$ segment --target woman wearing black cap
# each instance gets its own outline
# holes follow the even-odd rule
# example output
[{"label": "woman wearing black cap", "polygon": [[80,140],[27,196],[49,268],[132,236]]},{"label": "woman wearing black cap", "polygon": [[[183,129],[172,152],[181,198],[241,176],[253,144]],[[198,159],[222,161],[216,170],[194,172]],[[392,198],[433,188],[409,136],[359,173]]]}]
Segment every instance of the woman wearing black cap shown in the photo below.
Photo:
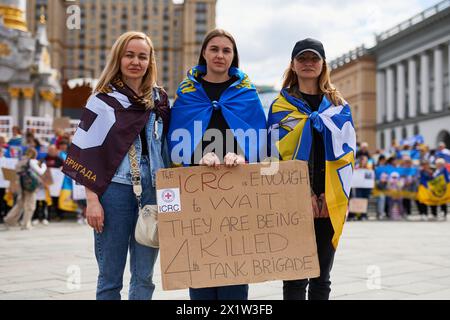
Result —
[{"label": "woman wearing black cap", "polygon": [[268,122],[269,132],[278,131],[278,144],[272,146],[272,152],[276,150],[281,160],[299,160],[308,161],[312,204],[320,271],[320,278],[284,281],[283,294],[285,300],[306,299],[306,288],[309,283],[308,296],[309,300],[328,300],[331,289],[330,274],[336,250],[346,216],[348,204],[348,197],[354,164],[354,154],[356,150],[356,138],[350,108],[340,94],[331,83],[329,72],[325,59],[325,52],[321,42],[309,38],[297,42],[293,50],[289,67],[285,73],[282,91],[270,108]]}]

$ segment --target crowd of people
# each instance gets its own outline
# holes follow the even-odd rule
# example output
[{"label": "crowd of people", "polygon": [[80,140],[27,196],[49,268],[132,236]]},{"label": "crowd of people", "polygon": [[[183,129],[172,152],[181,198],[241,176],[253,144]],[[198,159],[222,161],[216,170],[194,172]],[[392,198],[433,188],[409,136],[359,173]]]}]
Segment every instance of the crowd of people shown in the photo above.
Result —
[{"label": "crowd of people", "polygon": [[[389,149],[385,150],[377,150],[372,155],[369,151],[369,145],[365,142],[358,144],[355,165],[356,170],[361,169],[374,170],[375,179],[373,188],[352,188],[351,198],[376,198],[376,219],[410,220],[415,205],[422,221],[447,220],[448,190],[450,162],[450,151],[444,142],[439,142],[437,149],[431,149],[428,145],[424,144],[422,136],[417,136],[408,140],[404,140],[400,144],[393,141]],[[361,220],[368,219],[367,213],[351,213],[347,216],[349,220]],[[428,198],[426,192],[437,195],[433,200]],[[440,185],[434,186],[432,181],[438,181]]]},{"label": "crowd of people", "polygon": [[[48,174],[47,169],[54,168],[61,169],[66,158],[71,139],[71,135],[62,129],[56,129],[53,138],[48,142],[39,140],[33,131],[29,131],[22,135],[21,127],[16,126],[12,127],[12,135],[9,139],[0,135],[0,159],[18,159],[15,169],[19,177],[17,189],[9,188],[0,188],[0,223],[4,223],[7,227],[20,225],[23,230],[30,230],[37,224],[48,225],[50,221],[61,221],[70,214],[60,203],[59,196],[51,196],[45,181],[45,175]],[[85,205],[79,201],[75,212],[79,223],[85,223],[83,214]],[[68,179],[64,183],[69,185],[72,180]],[[37,197],[40,190],[44,197]],[[34,185],[31,181],[37,181]]]}]

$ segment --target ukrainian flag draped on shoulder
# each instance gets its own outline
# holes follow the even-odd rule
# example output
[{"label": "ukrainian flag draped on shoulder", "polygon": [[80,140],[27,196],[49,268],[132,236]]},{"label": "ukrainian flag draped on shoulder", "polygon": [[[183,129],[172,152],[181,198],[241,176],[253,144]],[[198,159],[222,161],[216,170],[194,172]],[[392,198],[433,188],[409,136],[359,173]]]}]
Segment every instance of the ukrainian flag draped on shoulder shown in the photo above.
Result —
[{"label": "ukrainian flag draped on shoulder", "polygon": [[442,205],[450,203],[450,179],[448,171],[445,168],[438,171],[431,177],[424,174],[421,175],[419,188],[418,189],[417,197],[420,202],[427,205],[436,206]]},{"label": "ukrainian flag draped on shoulder", "polygon": [[283,89],[270,108],[268,122],[269,132],[271,136],[274,130],[278,129],[278,139],[272,147],[277,150],[282,160],[297,160],[308,161],[312,142],[312,128],[321,133],[325,147],[326,170],[325,175],[325,197],[334,231],[332,242],[335,249],[337,247],[346,218],[349,196],[354,165],[354,156],[356,148],[356,137],[349,104],[335,106],[324,96],[318,110],[314,113],[305,102],[290,95],[287,90]]},{"label": "ukrainian flag draped on shoulder", "polygon": [[[211,101],[196,77],[206,73],[206,66],[199,65],[189,71],[187,77],[179,86],[176,99],[171,110],[171,120],[169,130],[169,146],[171,154],[173,150],[182,161],[171,160],[186,166],[190,164],[192,154],[202,138],[210,122],[213,110],[220,110],[233,133],[240,147],[245,153],[246,160],[250,162],[258,162],[260,152],[266,148],[266,135],[259,135],[259,129],[266,129],[266,118],[255,87],[250,81],[247,75],[237,68],[230,68],[229,75],[238,78],[231,86],[225,90],[218,101]],[[251,128],[256,134],[255,141],[248,141],[243,134],[237,132],[247,132]],[[189,134],[189,139],[183,139],[179,134],[184,128]]]}]

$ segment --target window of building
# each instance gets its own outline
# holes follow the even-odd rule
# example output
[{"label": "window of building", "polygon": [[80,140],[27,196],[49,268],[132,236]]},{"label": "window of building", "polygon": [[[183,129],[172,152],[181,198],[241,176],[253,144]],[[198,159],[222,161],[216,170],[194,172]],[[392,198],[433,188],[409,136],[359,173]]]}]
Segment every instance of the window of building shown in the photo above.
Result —
[{"label": "window of building", "polygon": [[206,13],[207,11],[207,4],[203,2],[200,2],[196,3],[196,12],[199,13]]},{"label": "window of building", "polygon": [[195,38],[197,43],[202,43],[205,35],[206,34],[202,32],[198,32],[197,31],[196,36]]},{"label": "window of building", "polygon": [[402,129],[402,139],[406,139],[407,137],[407,130],[404,126]]},{"label": "window of building", "polygon": [[206,34],[207,30],[207,26],[205,21],[204,25],[203,23],[201,24],[197,24],[196,28],[196,32]]}]

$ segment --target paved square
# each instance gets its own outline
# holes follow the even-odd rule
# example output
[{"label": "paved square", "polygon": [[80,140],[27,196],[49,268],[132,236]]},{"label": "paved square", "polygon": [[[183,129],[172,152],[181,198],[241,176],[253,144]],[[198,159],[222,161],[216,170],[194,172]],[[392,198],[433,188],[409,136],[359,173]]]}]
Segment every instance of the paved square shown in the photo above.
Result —
[{"label": "paved square", "polygon": [[[347,222],[336,256],[332,273],[332,299],[395,299],[450,299],[450,222],[388,221]],[[6,232],[0,224],[0,300],[19,299],[49,299],[62,300],[95,299],[97,267],[93,251],[93,236],[90,227],[69,221],[58,223],[52,223],[48,226],[39,225],[30,231],[23,231],[17,228],[12,228]],[[275,281],[261,284],[250,284],[249,299],[282,299],[282,281]],[[156,286],[154,299],[189,299],[188,290],[162,291],[159,264],[158,260],[154,278]],[[127,266],[122,297],[126,299],[130,275]],[[81,280],[80,285],[74,285],[73,279],[79,275]]]}]

